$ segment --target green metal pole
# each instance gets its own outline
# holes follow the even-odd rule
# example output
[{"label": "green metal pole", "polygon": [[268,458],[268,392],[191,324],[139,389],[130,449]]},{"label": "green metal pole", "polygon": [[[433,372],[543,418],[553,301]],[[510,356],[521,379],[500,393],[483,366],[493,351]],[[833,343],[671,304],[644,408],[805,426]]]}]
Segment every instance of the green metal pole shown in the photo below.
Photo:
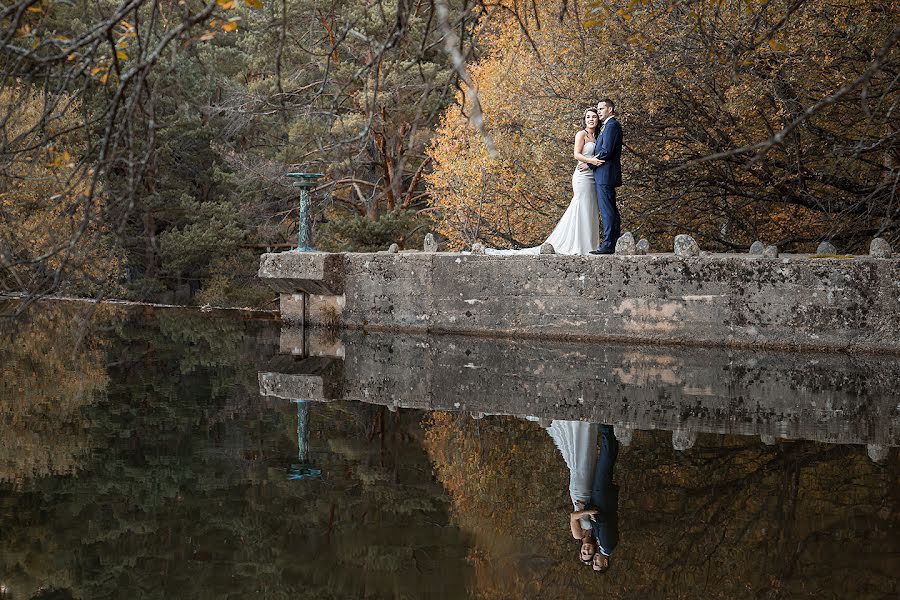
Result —
[{"label": "green metal pole", "polygon": [[321,173],[291,172],[286,175],[294,180],[293,186],[300,189],[300,211],[298,229],[298,252],[310,252],[315,251],[311,245],[311,221],[310,190],[315,187],[318,180],[325,175]]},{"label": "green metal pole", "polygon": [[300,188],[300,212],[299,221],[298,244],[297,252],[309,252],[314,250],[310,244],[310,199],[309,190],[306,186]]},{"label": "green metal pole", "polygon": [[297,406],[297,415],[298,419],[297,430],[298,460],[301,465],[307,465],[309,458],[309,409],[307,401],[301,400],[296,402]]}]

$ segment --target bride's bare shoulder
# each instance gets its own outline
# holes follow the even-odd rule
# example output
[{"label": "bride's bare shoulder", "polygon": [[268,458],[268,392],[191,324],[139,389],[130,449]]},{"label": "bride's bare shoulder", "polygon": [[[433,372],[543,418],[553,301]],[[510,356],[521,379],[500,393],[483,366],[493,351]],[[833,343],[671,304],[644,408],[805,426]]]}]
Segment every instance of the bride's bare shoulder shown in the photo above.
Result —
[{"label": "bride's bare shoulder", "polygon": [[581,129],[575,135],[575,141],[579,141],[585,138],[586,134],[585,130]]}]

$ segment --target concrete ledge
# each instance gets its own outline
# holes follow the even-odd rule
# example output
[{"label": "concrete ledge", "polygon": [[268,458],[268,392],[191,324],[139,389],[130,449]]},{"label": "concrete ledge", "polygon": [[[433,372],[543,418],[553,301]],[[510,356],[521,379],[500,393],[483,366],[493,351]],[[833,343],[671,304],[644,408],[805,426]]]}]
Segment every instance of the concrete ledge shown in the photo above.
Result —
[{"label": "concrete ledge", "polygon": [[293,294],[300,293],[326,295],[341,295],[344,290],[344,260],[341,254],[290,251],[281,253],[264,254],[261,259],[258,275],[275,290],[283,294]]},{"label": "concrete ledge", "polygon": [[[863,257],[818,259],[797,255],[774,258],[726,254],[683,259],[672,254],[640,256],[506,256],[447,253],[358,253],[264,254],[259,276],[281,287],[297,281],[296,291],[332,298],[317,300],[325,308],[316,315],[307,310],[307,323],[386,331],[434,332],[560,339],[635,341],[658,343],[900,353],[900,260]],[[282,319],[301,320],[296,303],[282,302]]]}]

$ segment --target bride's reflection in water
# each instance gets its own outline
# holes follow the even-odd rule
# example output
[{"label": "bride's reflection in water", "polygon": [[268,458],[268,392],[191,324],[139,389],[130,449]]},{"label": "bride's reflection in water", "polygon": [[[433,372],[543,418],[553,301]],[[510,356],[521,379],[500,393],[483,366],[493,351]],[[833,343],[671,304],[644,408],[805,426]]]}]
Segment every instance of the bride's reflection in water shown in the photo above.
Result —
[{"label": "bride's reflection in water", "polygon": [[[601,425],[579,421],[554,420],[547,429],[561,453],[570,471],[569,490],[574,509],[570,516],[570,527],[573,538],[580,541],[579,559],[595,571],[605,571],[609,566],[609,560],[618,542],[618,489],[613,483],[613,472],[618,453],[618,443],[612,425]],[[597,446],[598,431],[600,439],[599,452]]]}]

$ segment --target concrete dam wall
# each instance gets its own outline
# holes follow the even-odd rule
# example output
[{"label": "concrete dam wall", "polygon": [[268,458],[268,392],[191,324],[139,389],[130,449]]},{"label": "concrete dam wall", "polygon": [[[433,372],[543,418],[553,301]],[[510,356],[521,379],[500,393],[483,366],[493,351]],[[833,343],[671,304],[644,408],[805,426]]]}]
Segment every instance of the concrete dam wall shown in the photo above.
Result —
[{"label": "concrete dam wall", "polygon": [[594,341],[601,340],[787,349],[900,353],[900,259],[867,257],[830,258],[790,255],[773,258],[751,255],[720,254],[686,258],[668,254],[637,256],[571,256],[555,255],[503,256],[432,252],[358,253],[283,252],[262,255],[259,276],[281,294],[281,312],[284,322],[336,326],[348,329],[503,336]]}]

